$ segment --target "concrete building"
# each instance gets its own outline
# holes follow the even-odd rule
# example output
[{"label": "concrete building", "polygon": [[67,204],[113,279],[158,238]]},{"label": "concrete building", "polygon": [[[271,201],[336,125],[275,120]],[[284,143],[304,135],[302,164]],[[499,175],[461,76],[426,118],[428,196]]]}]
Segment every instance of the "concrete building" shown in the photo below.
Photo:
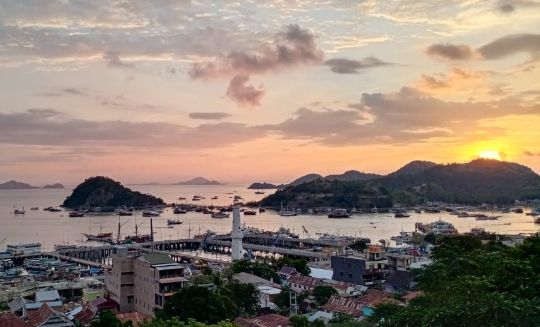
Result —
[{"label": "concrete building", "polygon": [[379,245],[370,245],[366,251],[359,255],[349,255],[331,256],[331,265],[333,272],[332,279],[338,281],[350,283],[357,285],[370,285],[384,280],[388,271],[387,268],[388,260],[384,251]]},{"label": "concrete building", "polygon": [[169,298],[176,292],[182,288],[187,280],[184,276],[184,266],[174,262],[167,254],[154,253],[150,253],[139,255],[136,253],[129,253],[127,248],[118,247],[113,251],[112,258],[112,271],[106,275],[105,281],[105,285],[110,294],[110,297],[118,303],[120,312],[128,312],[135,311],[147,316],[153,316],[155,308],[161,309]]}]

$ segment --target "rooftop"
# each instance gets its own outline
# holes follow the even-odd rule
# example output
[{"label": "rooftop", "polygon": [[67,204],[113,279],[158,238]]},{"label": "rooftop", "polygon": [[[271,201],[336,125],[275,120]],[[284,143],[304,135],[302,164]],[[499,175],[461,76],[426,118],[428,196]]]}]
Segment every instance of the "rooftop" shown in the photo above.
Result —
[{"label": "rooftop", "polygon": [[174,263],[175,263],[171,258],[169,255],[162,253],[147,253],[142,255],[137,259],[147,262],[151,265],[169,264]]},{"label": "rooftop", "polygon": [[252,318],[236,318],[234,322],[238,325],[242,327],[283,327],[290,326],[289,318],[276,314],[267,314],[256,317]]},{"label": "rooftop", "polygon": [[35,301],[38,302],[45,302],[56,301],[61,299],[58,291],[56,290],[51,290],[49,291],[40,291],[36,292],[35,297]]}]

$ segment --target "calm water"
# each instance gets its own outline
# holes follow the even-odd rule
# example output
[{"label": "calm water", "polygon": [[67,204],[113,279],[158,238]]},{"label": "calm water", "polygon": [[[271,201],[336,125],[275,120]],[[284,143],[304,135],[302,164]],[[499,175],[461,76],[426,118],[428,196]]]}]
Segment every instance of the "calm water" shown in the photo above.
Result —
[{"label": "calm water", "polygon": [[[0,250],[8,244],[32,242],[41,242],[45,249],[52,250],[55,243],[82,244],[84,238],[81,233],[113,232],[116,236],[118,216],[109,216],[69,218],[67,212],[52,212],[43,211],[43,207],[60,205],[72,189],[31,189],[29,190],[0,190]],[[377,214],[355,215],[348,219],[329,219],[325,216],[300,215],[293,217],[282,217],[272,212],[268,211],[254,216],[241,216],[246,225],[258,227],[267,230],[276,230],[282,226],[287,227],[304,237],[308,236],[302,231],[302,226],[306,227],[311,236],[315,237],[317,233],[327,233],[369,237],[373,240],[386,239],[403,231],[413,231],[415,222],[431,222],[440,218],[453,223],[460,232],[465,232],[474,227],[483,227],[488,231],[504,233],[529,233],[539,231],[539,226],[534,224],[532,217],[521,214],[503,214],[498,221],[477,221],[472,218],[460,218],[446,213],[434,214],[420,214],[410,213],[411,218],[395,219],[392,214]],[[155,185],[150,186],[129,186],[133,189],[161,197],[168,203],[177,202],[178,197],[186,197],[189,201],[193,195],[200,195],[207,198],[196,203],[203,204],[225,205],[231,203],[233,195],[241,195],[246,201],[262,199],[263,195],[258,195],[244,185],[202,186]],[[230,230],[232,219],[213,219],[208,215],[192,212],[175,216],[169,207],[160,217],[154,218],[154,225],[157,240],[188,237],[210,229],[219,233],[225,233]],[[140,224],[139,233],[149,233],[150,225],[149,218],[142,217],[140,213],[131,217],[120,217],[122,225],[121,236],[134,233],[135,223]],[[181,219],[184,223],[173,228],[167,228],[166,219]],[[18,208],[24,207],[27,211],[25,215],[15,215],[11,214],[14,205]],[[32,206],[38,206],[40,211],[29,211]],[[219,200],[209,200],[213,196],[218,196]]]}]

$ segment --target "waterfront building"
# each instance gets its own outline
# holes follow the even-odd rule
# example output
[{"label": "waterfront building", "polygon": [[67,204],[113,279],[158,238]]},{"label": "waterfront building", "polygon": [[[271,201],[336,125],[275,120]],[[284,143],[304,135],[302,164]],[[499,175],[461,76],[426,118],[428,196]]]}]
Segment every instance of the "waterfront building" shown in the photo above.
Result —
[{"label": "waterfront building", "polygon": [[387,273],[387,268],[388,260],[385,251],[381,246],[375,245],[370,245],[366,251],[362,254],[342,255],[331,256],[331,265],[333,272],[332,279],[338,281],[350,283],[357,285],[370,285],[381,282],[385,277]]},{"label": "waterfront building", "polygon": [[129,253],[128,249],[124,247],[117,247],[113,250],[112,259],[112,270],[105,277],[105,285],[112,299],[118,303],[120,312],[127,312],[136,311],[148,316],[154,316],[154,309],[162,309],[167,300],[176,292],[182,288],[187,280],[184,276],[185,267],[173,261],[168,254],[154,253],[148,253],[140,255],[137,253]]}]

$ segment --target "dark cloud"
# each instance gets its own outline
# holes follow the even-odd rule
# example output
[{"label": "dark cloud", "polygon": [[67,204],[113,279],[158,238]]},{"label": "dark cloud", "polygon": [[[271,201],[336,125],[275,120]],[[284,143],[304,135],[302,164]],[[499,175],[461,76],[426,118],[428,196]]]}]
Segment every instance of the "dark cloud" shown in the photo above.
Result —
[{"label": "dark cloud", "polygon": [[360,60],[355,60],[344,58],[335,58],[325,61],[325,65],[329,66],[331,71],[335,73],[342,74],[355,74],[359,72],[364,69],[375,67],[390,65],[390,63],[385,62],[375,57],[367,57]]},{"label": "dark cloud", "polygon": [[118,68],[124,68],[133,67],[133,65],[132,64],[128,64],[122,61],[120,57],[118,52],[112,51],[107,51],[103,53],[103,59],[107,62],[109,67]]},{"label": "dark cloud", "polygon": [[259,52],[232,51],[227,55],[219,58],[215,61],[207,61],[194,63],[189,71],[189,75],[194,79],[205,78],[228,77],[240,74],[246,75],[266,73],[305,64],[317,64],[323,61],[324,55],[322,51],[316,45],[314,36],[309,30],[303,29],[297,25],[293,24],[287,26],[284,31],[276,34],[274,42],[262,45]]},{"label": "dark cloud", "polygon": [[447,44],[434,44],[430,46],[426,49],[426,53],[431,56],[444,59],[451,60],[468,60],[474,57],[474,52],[470,46],[463,44],[459,45]]},{"label": "dark cloud", "polygon": [[524,152],[523,150],[523,154],[526,156],[540,156],[540,151],[539,153],[535,153],[531,151],[525,150]]},{"label": "dark cloud", "polygon": [[500,12],[504,14],[509,14],[515,11],[520,8],[536,8],[540,7],[540,3],[538,1],[532,0],[502,0],[497,3],[496,9]]},{"label": "dark cloud", "polygon": [[249,84],[249,76],[245,75],[237,75],[231,80],[226,93],[228,97],[240,106],[248,107],[252,107],[260,105],[261,100],[264,95],[265,91],[261,88],[256,88]]},{"label": "dark cloud", "polygon": [[0,143],[13,144],[63,146],[95,146],[172,147],[185,147],[189,148],[206,147],[219,147],[252,140],[264,136],[266,131],[256,127],[252,127],[239,123],[227,123],[203,124],[196,127],[189,127],[176,124],[159,122],[98,121],[71,118],[62,113],[52,109],[31,109],[24,112],[16,113],[0,113]]},{"label": "dark cloud", "polygon": [[521,52],[531,53],[531,55],[540,52],[540,34],[515,34],[502,37],[482,46],[478,50],[484,59],[497,59]]},{"label": "dark cloud", "polygon": [[511,3],[501,3],[498,7],[499,11],[503,13],[510,13],[514,11],[515,9],[514,5]]},{"label": "dark cloud", "polygon": [[208,120],[218,120],[226,118],[231,116],[230,114],[223,112],[193,112],[188,114],[191,119]]}]

